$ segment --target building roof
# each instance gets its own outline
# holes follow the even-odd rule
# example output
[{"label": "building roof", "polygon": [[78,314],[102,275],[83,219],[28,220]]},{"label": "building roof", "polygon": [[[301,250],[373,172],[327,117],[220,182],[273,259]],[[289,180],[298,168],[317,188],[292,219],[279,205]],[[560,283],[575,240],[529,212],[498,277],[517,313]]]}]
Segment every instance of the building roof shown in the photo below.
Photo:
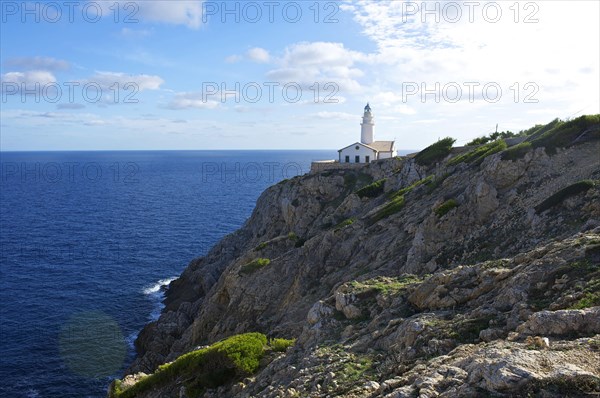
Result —
[{"label": "building roof", "polygon": [[370,144],[367,145],[379,152],[389,152],[393,151],[395,141],[375,141]]},{"label": "building roof", "polygon": [[374,151],[378,151],[377,150],[369,145],[360,142],[356,142],[352,144],[342,148],[339,150],[337,151],[339,152],[343,151],[343,150],[357,145],[365,147],[370,149]]},{"label": "building roof", "polygon": [[394,145],[395,141],[375,141],[370,144],[366,144],[358,142],[355,143],[347,146],[337,151],[340,152],[347,148],[357,145],[363,146],[373,150],[377,152],[392,152],[394,148]]}]

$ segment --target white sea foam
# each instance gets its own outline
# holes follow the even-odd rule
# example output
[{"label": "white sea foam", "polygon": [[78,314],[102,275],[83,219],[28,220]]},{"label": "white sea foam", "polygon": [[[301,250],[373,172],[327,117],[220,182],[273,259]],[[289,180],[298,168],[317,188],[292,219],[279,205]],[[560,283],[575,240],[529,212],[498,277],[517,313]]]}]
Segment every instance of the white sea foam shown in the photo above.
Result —
[{"label": "white sea foam", "polygon": [[161,293],[160,295],[162,296],[162,292],[161,291],[164,287],[169,285],[173,280],[177,279],[176,277],[172,277],[170,278],[162,279],[160,280],[156,283],[149,287],[143,289],[143,293],[146,295],[153,295],[157,293]]}]

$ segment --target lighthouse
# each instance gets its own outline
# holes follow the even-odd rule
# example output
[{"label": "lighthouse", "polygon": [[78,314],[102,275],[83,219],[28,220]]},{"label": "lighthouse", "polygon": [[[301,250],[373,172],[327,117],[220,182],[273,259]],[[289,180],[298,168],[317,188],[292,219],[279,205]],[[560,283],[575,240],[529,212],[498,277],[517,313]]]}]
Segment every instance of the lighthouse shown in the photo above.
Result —
[{"label": "lighthouse", "polygon": [[397,156],[397,152],[395,148],[395,141],[374,141],[374,121],[372,111],[368,102],[364,109],[361,126],[361,135],[360,142],[356,142],[339,150],[338,163],[369,163],[377,160],[389,158]]},{"label": "lighthouse", "polygon": [[365,106],[361,126],[361,143],[368,145],[374,142],[374,122],[373,117],[369,103]]}]

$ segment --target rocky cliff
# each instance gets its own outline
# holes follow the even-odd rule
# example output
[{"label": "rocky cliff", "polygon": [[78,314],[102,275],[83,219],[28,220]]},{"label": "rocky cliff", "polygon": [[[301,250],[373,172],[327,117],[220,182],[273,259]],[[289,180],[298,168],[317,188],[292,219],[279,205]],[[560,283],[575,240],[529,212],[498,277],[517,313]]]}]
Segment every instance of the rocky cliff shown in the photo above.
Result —
[{"label": "rocky cliff", "polygon": [[191,394],[182,378],[172,377],[134,395],[142,397],[188,396],[225,397],[385,397],[536,396],[577,396],[600,391],[600,152],[599,115],[529,129],[527,141],[509,149],[502,140],[479,147],[434,151],[432,156],[405,157],[375,162],[356,170],[325,171],[280,182],[263,192],[253,213],[241,229],[223,239],[204,257],[195,259],[167,291],[166,306],[159,320],[144,327],[136,342],[138,356],[127,374],[153,373],[162,365],[200,347],[240,333],[261,332],[269,337],[296,338],[296,344],[284,353],[272,353],[253,374],[238,375],[219,386],[209,386]]}]

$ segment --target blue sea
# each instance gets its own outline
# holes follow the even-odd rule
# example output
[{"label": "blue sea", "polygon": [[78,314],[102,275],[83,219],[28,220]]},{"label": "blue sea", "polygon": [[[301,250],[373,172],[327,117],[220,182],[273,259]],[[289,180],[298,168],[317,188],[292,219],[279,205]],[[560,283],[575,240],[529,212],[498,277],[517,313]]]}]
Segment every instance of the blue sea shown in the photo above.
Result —
[{"label": "blue sea", "polygon": [[263,190],[283,179],[308,172],[311,160],[331,158],[337,154],[333,151],[102,151],[94,152],[0,152],[1,174],[0,193],[0,397],[105,397],[108,383],[123,372],[134,356],[133,341],[143,325],[159,316],[165,286],[182,271],[191,259],[204,254],[221,238],[239,228],[250,215],[257,199]]}]

